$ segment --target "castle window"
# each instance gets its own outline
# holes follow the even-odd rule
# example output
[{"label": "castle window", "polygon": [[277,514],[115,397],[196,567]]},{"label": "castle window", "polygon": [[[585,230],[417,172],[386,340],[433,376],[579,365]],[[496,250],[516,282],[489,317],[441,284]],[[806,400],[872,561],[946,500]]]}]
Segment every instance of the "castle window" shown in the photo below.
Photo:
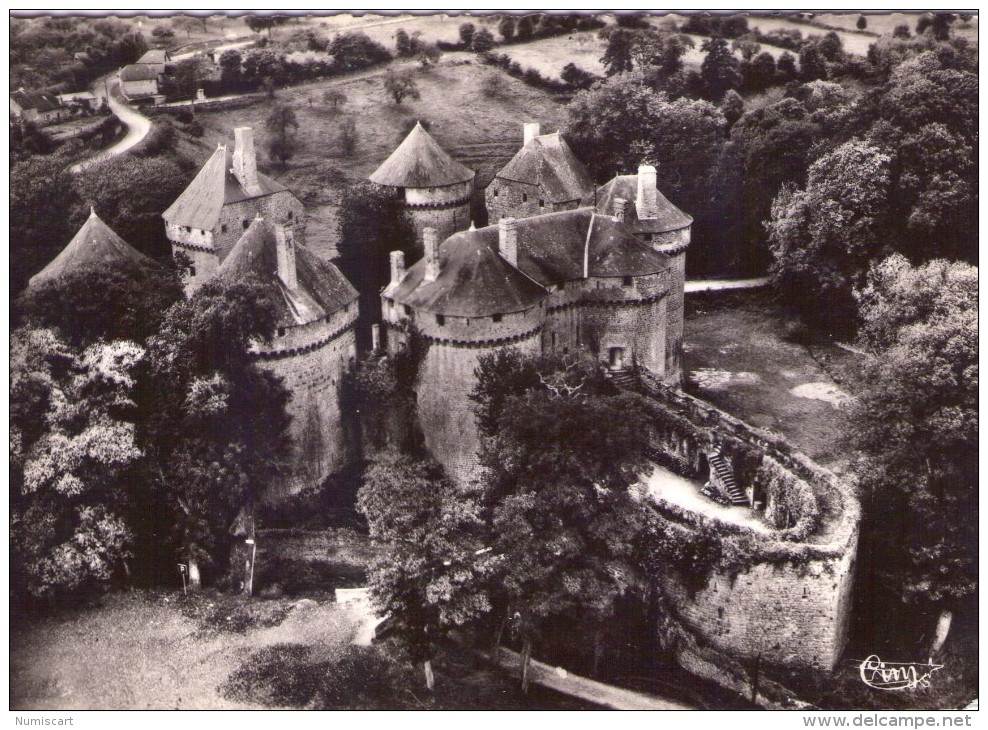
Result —
[{"label": "castle window", "polygon": [[293,211],[289,210],[287,216],[289,221],[293,219]]},{"label": "castle window", "polygon": [[192,277],[196,276],[196,269],[194,265],[192,266],[190,266],[190,273]]},{"label": "castle window", "polygon": [[522,196],[522,202],[527,202],[528,197],[527,194],[528,193],[523,193]]},{"label": "castle window", "polygon": [[227,231],[227,224],[222,224],[221,227],[221,231],[222,233],[226,233]]},{"label": "castle window", "polygon": [[625,287],[631,287],[633,284],[633,276],[624,276],[622,280],[622,285]]},{"label": "castle window", "polygon": [[244,230],[248,229],[250,222],[248,219],[244,219],[242,223],[242,225]]},{"label": "castle window", "polygon": [[502,314],[494,314],[492,318],[493,322],[497,323],[501,322],[502,318]]},{"label": "castle window", "polygon": [[278,336],[281,337],[285,335],[285,331],[286,331],[284,327],[279,327],[277,331]]},{"label": "castle window", "polygon": [[406,305],[404,305],[404,311],[405,315],[410,316],[412,315],[412,310],[410,306]]},{"label": "castle window", "polygon": [[437,314],[436,317],[436,322],[438,326],[444,326],[445,322],[445,317],[441,314]]},{"label": "castle window", "polygon": [[551,345],[552,349],[555,349],[556,345],[556,333],[554,332],[552,333],[551,334]]},{"label": "castle window", "polygon": [[545,203],[544,199],[539,199],[539,206],[540,208],[544,208],[545,207]]},{"label": "castle window", "polygon": [[493,191],[493,197],[495,197],[495,198],[499,196],[499,190],[496,188],[494,188]]}]

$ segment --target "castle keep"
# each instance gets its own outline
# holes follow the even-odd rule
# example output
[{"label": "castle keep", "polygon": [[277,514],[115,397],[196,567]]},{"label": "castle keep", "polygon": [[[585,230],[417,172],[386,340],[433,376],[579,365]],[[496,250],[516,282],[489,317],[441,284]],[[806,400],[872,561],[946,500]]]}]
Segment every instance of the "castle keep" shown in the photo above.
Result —
[{"label": "castle keep", "polygon": [[369,178],[371,182],[400,191],[413,221],[418,239],[421,241],[424,229],[428,227],[435,228],[442,240],[457,231],[465,230],[470,224],[470,210],[475,172],[453,159],[418,122],[405,139]]},{"label": "castle keep", "polygon": [[167,236],[175,252],[182,252],[191,259],[192,269],[186,284],[187,293],[192,293],[213,275],[254,218],[260,215],[270,222],[292,229],[297,243],[305,245],[305,211],[301,202],[285,186],[258,172],[252,128],[247,127],[235,128],[235,147],[231,155],[222,144],[203,166],[186,189],[163,214]]}]

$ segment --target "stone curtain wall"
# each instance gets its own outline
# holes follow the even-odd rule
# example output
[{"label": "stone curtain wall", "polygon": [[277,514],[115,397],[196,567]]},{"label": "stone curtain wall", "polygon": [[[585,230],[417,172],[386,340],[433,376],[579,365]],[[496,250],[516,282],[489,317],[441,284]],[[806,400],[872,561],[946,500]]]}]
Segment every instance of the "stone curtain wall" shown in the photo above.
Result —
[{"label": "stone curtain wall", "polygon": [[657,583],[685,625],[713,647],[735,658],[753,659],[759,655],[766,661],[783,665],[834,669],[846,645],[858,534],[859,506],[849,487],[779,439],[756,430],[709,405],[651,381],[647,388],[656,459],[685,474],[698,475],[706,452],[720,446],[745,488],[754,482],[772,504],[770,516],[780,528],[766,534],[736,525],[727,525],[658,500],[654,503],[656,518],[682,536],[716,534],[720,555],[697,590],[697,575],[685,575],[680,567],[668,566],[658,571]]},{"label": "stone curtain wall", "polygon": [[292,396],[287,409],[292,418],[290,429],[293,453],[293,472],[285,481],[272,485],[264,497],[270,501],[296,493],[308,487],[316,487],[343,465],[347,454],[347,446],[340,408],[340,391],[342,379],[356,355],[355,325],[357,308],[355,303],[322,321],[288,329],[258,353],[260,366],[281,377]]},{"label": "stone curtain wall", "polygon": [[676,231],[649,234],[644,237],[654,250],[672,257],[673,266],[667,308],[666,382],[678,385],[682,379],[682,369],[681,356],[684,326],[684,292],[686,273],[686,254],[691,238],[691,229],[689,227]]}]

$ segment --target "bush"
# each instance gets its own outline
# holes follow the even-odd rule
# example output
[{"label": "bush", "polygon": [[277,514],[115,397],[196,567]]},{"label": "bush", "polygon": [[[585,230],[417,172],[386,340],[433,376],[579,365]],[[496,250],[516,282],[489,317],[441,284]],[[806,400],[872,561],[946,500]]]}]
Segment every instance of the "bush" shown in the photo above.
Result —
[{"label": "bush", "polygon": [[507,84],[503,76],[496,71],[490,71],[483,79],[481,83],[481,90],[486,96],[493,97],[501,97],[507,90]]},{"label": "bush", "polygon": [[340,126],[339,139],[339,143],[344,156],[351,156],[356,150],[359,143],[359,133],[354,119],[349,117],[344,119]]}]

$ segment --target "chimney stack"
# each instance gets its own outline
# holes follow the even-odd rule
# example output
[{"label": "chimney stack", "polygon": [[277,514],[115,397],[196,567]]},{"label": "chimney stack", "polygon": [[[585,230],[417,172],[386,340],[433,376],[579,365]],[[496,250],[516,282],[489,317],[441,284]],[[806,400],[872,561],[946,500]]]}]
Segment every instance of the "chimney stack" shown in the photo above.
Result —
[{"label": "chimney stack", "polygon": [[251,195],[259,195],[261,191],[258,179],[257,165],[252,128],[248,127],[240,127],[234,129],[235,141],[235,147],[233,155],[233,173],[244,189]]},{"label": "chimney stack", "polygon": [[626,219],[626,209],[627,201],[623,198],[615,198],[614,203],[614,217],[617,221],[624,222]]},{"label": "chimney stack", "polygon": [[404,253],[401,251],[392,251],[390,254],[390,269],[391,273],[390,284],[398,284],[403,277],[405,272],[405,264]]},{"label": "chimney stack", "polygon": [[277,259],[277,275],[288,289],[296,289],[297,283],[296,252],[293,231],[278,224],[275,228]]},{"label": "chimney stack", "polygon": [[524,140],[523,144],[526,145],[536,137],[540,135],[540,123],[537,122],[533,123],[524,123]]},{"label": "chimney stack", "polygon": [[651,165],[639,165],[637,180],[638,183],[636,205],[638,219],[649,219],[657,217],[657,175],[656,168]]},{"label": "chimney stack", "polygon": [[372,345],[371,349],[372,353],[376,353],[380,352],[380,324],[373,324],[371,327],[371,335]]},{"label": "chimney stack", "polygon": [[439,270],[439,266],[438,249],[439,245],[437,229],[429,227],[423,228],[423,238],[426,267],[423,282],[434,282],[438,278]]},{"label": "chimney stack", "polygon": [[518,245],[517,222],[514,218],[502,218],[499,222],[499,237],[498,246],[500,255],[513,266],[517,267],[517,249]]}]

